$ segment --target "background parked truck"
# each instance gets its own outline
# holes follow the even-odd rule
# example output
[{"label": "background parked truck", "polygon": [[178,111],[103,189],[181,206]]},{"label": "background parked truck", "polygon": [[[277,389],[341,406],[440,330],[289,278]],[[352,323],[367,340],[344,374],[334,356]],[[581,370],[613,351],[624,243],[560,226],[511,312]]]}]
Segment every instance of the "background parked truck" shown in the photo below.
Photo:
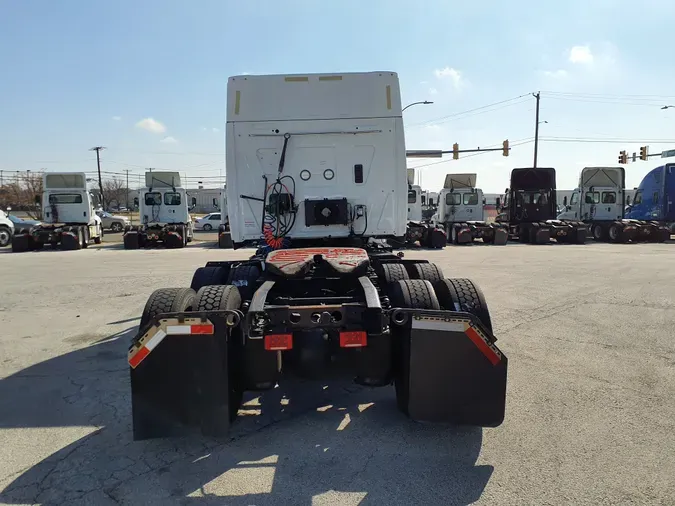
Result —
[{"label": "background parked truck", "polygon": [[146,172],[145,177],[145,187],[139,190],[139,198],[134,200],[139,205],[140,225],[131,225],[125,228],[124,237],[124,249],[135,249],[152,245],[162,245],[167,248],[182,248],[193,239],[193,225],[189,212],[188,196],[181,184],[180,174],[176,172]]},{"label": "background parked truck", "polygon": [[103,232],[100,218],[95,214],[95,209],[98,205],[99,195],[95,192],[88,189],[85,173],[50,172],[43,174],[43,194],[35,199],[42,209],[42,219],[39,224],[29,229],[16,231],[12,239],[12,249],[15,253],[42,249],[47,243],[55,248],[60,246],[63,250],[74,250],[87,247],[92,241],[97,244],[101,243]]},{"label": "background parked truck", "polygon": [[668,228],[671,234],[675,234],[675,163],[670,163],[655,168],[644,177],[636,191],[633,201],[630,206],[626,217],[631,219],[651,221]]},{"label": "background parked truck", "polygon": [[477,174],[447,174],[445,179],[444,186],[439,195],[437,212],[431,220],[445,231],[448,242],[455,244],[468,244],[480,238],[484,243],[502,245],[506,244],[508,237],[508,231],[505,225],[498,223],[489,223],[485,221],[484,205],[485,201],[482,190],[476,187]]},{"label": "background parked truck", "polygon": [[429,213],[428,198],[429,192],[422,190],[421,186],[414,184],[414,169],[407,169],[408,186],[407,209],[407,226],[406,230],[405,243],[409,245],[413,245],[418,244],[423,247],[438,248],[443,248],[446,242],[443,231],[432,224]]},{"label": "background parked truck", "polygon": [[504,200],[499,199],[497,205],[501,212],[496,218],[496,222],[505,224],[508,228],[510,237],[523,243],[540,244],[548,244],[553,237],[559,243],[585,244],[587,228],[583,222],[575,220],[567,221],[555,219],[557,215],[556,190],[556,179],[555,168],[518,168],[512,170],[510,181],[510,187],[505,190]]},{"label": "background parked truck", "polygon": [[599,241],[621,242],[640,241],[661,242],[667,240],[670,235],[669,229],[657,222],[631,219],[624,219],[627,202],[625,187],[625,169],[621,167],[586,167],[581,171],[578,188],[573,191],[568,202],[567,197],[563,199],[564,211],[558,215],[558,219],[563,221],[580,220],[586,224],[594,240]]}]

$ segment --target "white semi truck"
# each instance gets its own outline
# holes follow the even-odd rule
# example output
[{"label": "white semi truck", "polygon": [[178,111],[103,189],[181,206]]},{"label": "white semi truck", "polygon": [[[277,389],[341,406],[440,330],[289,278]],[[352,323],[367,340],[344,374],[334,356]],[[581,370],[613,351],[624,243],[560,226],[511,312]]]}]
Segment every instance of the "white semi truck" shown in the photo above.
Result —
[{"label": "white semi truck", "polygon": [[414,184],[414,169],[407,169],[408,186],[407,207],[407,216],[408,224],[404,243],[410,246],[418,244],[424,247],[429,247],[437,249],[445,247],[446,241],[443,231],[432,224],[427,199],[429,192],[422,190],[421,186]]},{"label": "white semi truck", "polygon": [[629,202],[627,198],[625,186],[625,169],[621,167],[586,167],[580,172],[579,185],[571,194],[569,202],[566,195],[563,199],[564,211],[559,214],[556,219],[565,221],[574,220],[581,220],[587,225],[594,240],[610,242],[636,242],[640,241],[661,242],[667,241],[670,237],[670,230],[660,222],[625,219],[625,210]]},{"label": "white semi truck", "polygon": [[484,205],[485,201],[482,190],[476,187],[477,174],[447,174],[444,183],[444,188],[440,191],[437,210],[431,221],[445,231],[448,242],[455,244],[469,244],[478,239],[487,244],[506,245],[508,238],[508,229],[503,224],[485,221]]},{"label": "white semi truck", "polygon": [[196,203],[196,198],[192,198],[189,204],[186,190],[182,186],[179,172],[163,172],[151,171],[145,173],[145,187],[139,190],[139,197],[134,199],[134,203],[138,205],[141,225],[130,225],[125,228],[123,239],[125,249],[136,249],[160,244],[167,248],[182,248],[193,240],[194,232],[193,225],[189,211]]},{"label": "white semi truck", "polygon": [[41,204],[42,218],[40,224],[28,229],[15,231],[12,241],[12,251],[19,252],[42,249],[47,243],[54,248],[60,247],[65,250],[75,250],[88,247],[90,243],[100,244],[103,236],[101,220],[95,213],[100,197],[98,193],[88,189],[85,173],[74,172],[48,172],[43,175],[43,191],[41,196],[36,198],[36,204]]},{"label": "white semi truck", "polygon": [[160,288],[151,294],[141,316],[139,331],[129,350],[134,439],[142,439],[198,432],[223,437],[234,422],[245,391],[267,391],[291,376],[319,379],[341,372],[365,387],[394,386],[399,410],[414,419],[480,426],[499,426],[505,414],[507,359],[496,345],[487,304],[479,288],[468,279],[445,278],[439,267],[424,260],[406,260],[381,241],[391,237],[402,239],[406,231],[407,192],[405,144],[398,74],[386,71],[363,73],[244,76],[230,77],[228,85],[226,138],[227,202],[234,248],[267,243],[252,256],[208,263],[195,271],[191,287]]}]

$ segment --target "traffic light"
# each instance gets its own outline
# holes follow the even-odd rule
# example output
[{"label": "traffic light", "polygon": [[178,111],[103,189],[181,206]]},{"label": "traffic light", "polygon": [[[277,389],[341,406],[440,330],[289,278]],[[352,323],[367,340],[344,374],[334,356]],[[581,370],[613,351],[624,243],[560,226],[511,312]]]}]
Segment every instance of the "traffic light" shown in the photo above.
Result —
[{"label": "traffic light", "polygon": [[459,147],[458,143],[454,143],[453,146],[453,159],[457,160],[459,157]]},{"label": "traffic light", "polygon": [[648,160],[648,146],[644,146],[640,147],[640,159],[645,161]]},{"label": "traffic light", "polygon": [[508,157],[509,155],[509,143],[508,139],[503,141],[503,156]]},{"label": "traffic light", "polygon": [[626,164],[627,162],[627,153],[625,150],[621,150],[619,156],[619,164]]}]

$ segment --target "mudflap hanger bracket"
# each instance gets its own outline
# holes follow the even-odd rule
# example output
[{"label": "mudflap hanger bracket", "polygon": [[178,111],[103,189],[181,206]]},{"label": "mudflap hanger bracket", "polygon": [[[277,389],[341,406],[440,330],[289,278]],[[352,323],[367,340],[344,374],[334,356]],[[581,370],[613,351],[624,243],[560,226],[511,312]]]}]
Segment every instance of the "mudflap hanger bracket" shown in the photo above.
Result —
[{"label": "mudflap hanger bracket", "polygon": [[406,383],[409,393],[407,410],[410,417],[418,421],[441,422],[488,427],[497,427],[503,422],[505,414],[507,371],[508,359],[495,345],[496,340],[473,314],[458,312],[393,308],[390,314],[392,329],[401,344],[403,356],[409,355],[407,371],[403,371],[402,381]]},{"label": "mudflap hanger bracket", "polygon": [[230,388],[228,375],[230,342],[234,337],[230,332],[243,321],[243,314],[237,310],[186,313],[169,313],[158,315],[131,344],[128,355],[132,396],[133,433],[135,440],[162,437],[184,436],[193,433],[215,436],[227,435],[229,427],[229,396]]}]

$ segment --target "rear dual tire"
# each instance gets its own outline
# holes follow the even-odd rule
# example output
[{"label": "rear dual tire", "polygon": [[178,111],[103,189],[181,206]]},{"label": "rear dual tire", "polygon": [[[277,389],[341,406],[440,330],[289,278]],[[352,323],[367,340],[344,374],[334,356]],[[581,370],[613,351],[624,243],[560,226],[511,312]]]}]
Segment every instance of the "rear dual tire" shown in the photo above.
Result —
[{"label": "rear dual tire", "polygon": [[[483,326],[492,334],[492,324],[487,303],[483,294],[479,287],[469,279],[458,278],[456,279],[443,279],[433,283],[426,280],[418,279],[400,280],[389,284],[389,295],[392,307],[429,310],[440,310],[461,311],[470,313],[477,317]],[[410,325],[392,326],[392,332],[394,348],[394,383],[398,408],[407,415],[410,397]]]}]

